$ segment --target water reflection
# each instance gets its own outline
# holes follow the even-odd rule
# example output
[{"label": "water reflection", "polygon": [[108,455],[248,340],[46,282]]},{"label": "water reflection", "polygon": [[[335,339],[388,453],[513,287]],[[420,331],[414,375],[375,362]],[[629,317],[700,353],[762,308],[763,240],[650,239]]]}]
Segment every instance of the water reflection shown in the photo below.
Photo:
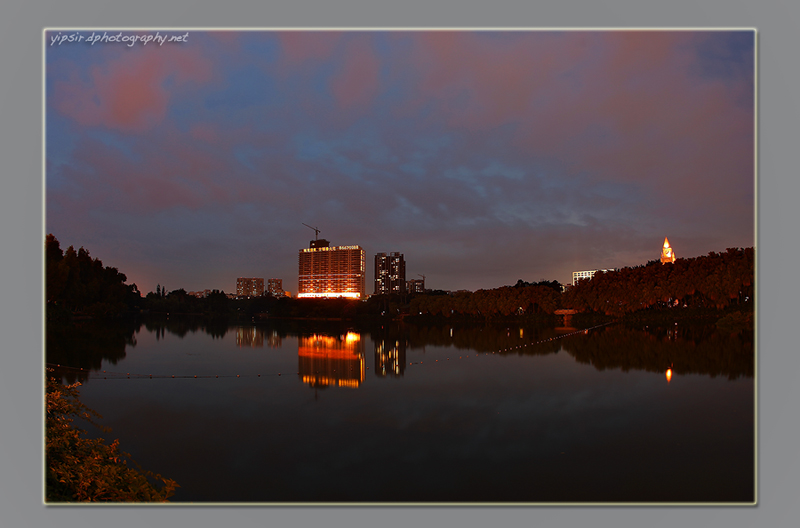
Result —
[{"label": "water reflection", "polygon": [[67,383],[79,382],[84,383],[88,380],[90,370],[99,370],[104,361],[113,365],[125,359],[127,347],[136,347],[135,333],[138,329],[138,325],[131,323],[115,322],[99,324],[92,321],[86,321],[73,326],[57,325],[48,325],[46,331],[45,351],[47,364],[62,365],[55,372]]},{"label": "water reflection", "polygon": [[236,333],[236,343],[238,347],[264,347],[264,331],[254,326],[252,327],[238,327]]},{"label": "water reflection", "polygon": [[103,363],[114,365],[125,359],[128,347],[136,347],[139,332],[147,331],[161,341],[167,333],[183,338],[190,333],[204,332],[216,340],[233,333],[237,347],[280,349],[287,337],[298,337],[299,373],[304,382],[316,387],[333,386],[359,387],[364,379],[366,346],[374,346],[374,374],[380,378],[404,378],[408,364],[407,355],[427,347],[446,348],[502,355],[535,356],[554,354],[563,349],[578,362],[591,365],[598,370],[614,369],[658,372],[670,381],[674,376],[687,374],[720,375],[733,379],[754,376],[754,337],[752,331],[733,333],[719,329],[716,325],[700,323],[637,327],[617,324],[585,331],[572,327],[484,325],[462,326],[455,325],[423,326],[396,324],[367,327],[355,331],[342,324],[274,321],[261,324],[231,325],[227,323],[188,318],[152,318],[137,322],[94,323],[86,321],[72,327],[48,325],[46,335],[46,363],[72,366],[62,374],[66,382],[87,382],[89,371],[104,368]]},{"label": "water reflection", "polygon": [[406,363],[406,343],[405,339],[393,339],[389,338],[377,339],[373,336],[375,348],[374,358],[375,366],[375,375],[379,377],[401,377],[404,375]]},{"label": "water reflection", "polygon": [[139,326],[143,324],[146,329],[155,334],[157,338],[163,338],[167,332],[182,338],[191,333],[202,331],[208,334],[213,338],[223,338],[229,329],[229,325],[226,320],[214,319],[200,317],[186,316],[177,316],[168,317],[149,317],[144,319],[143,323],[138,323]]},{"label": "water reflection", "polygon": [[348,331],[345,335],[333,336],[314,334],[310,336],[301,336],[298,340],[298,372],[302,381],[310,386],[317,388],[332,386],[355,388],[359,387],[364,380],[365,374],[364,344],[360,334]]},{"label": "water reflection", "polygon": [[477,352],[522,355],[545,355],[558,353],[560,346],[558,341],[547,341],[565,333],[556,328],[544,326],[509,326],[489,324],[485,325],[471,325],[455,326],[451,325],[435,326],[425,326],[407,325],[388,328],[380,334],[381,339],[406,339],[410,349],[422,348],[426,346],[449,347],[467,351],[472,350]]},{"label": "water reflection", "polygon": [[[377,325],[348,330],[348,322],[268,321],[222,327],[169,318],[136,325],[47,330],[48,361],[106,369],[109,362],[127,365],[120,372],[155,373],[154,380],[101,381],[82,387],[84,402],[99,411],[137,461],[179,481],[177,502],[488,501],[704,501],[751,500],[754,481],[753,380],[710,380],[709,376],[744,377],[753,376],[753,333],[736,335],[705,324],[652,327],[615,325],[594,329],[524,325]],[[311,403],[309,387],[359,387],[359,391],[329,390],[330,402]],[[387,472],[386,453],[392,453],[397,461]],[[368,368],[376,372],[363,387]],[[366,351],[376,362],[366,367]],[[653,372],[623,374],[618,369]],[[341,471],[356,464],[360,471]],[[302,385],[286,372],[297,373]],[[689,372],[706,374],[681,378]]]},{"label": "water reflection", "polygon": [[674,375],[696,374],[715,376],[722,375],[732,379],[754,376],[754,346],[752,333],[743,332],[738,334],[719,331],[715,325],[699,324],[686,324],[638,328],[617,324],[592,331],[586,339],[565,339],[561,346],[579,362],[592,365],[598,370],[614,369],[618,368],[624,371],[637,370],[665,373],[669,382]]}]

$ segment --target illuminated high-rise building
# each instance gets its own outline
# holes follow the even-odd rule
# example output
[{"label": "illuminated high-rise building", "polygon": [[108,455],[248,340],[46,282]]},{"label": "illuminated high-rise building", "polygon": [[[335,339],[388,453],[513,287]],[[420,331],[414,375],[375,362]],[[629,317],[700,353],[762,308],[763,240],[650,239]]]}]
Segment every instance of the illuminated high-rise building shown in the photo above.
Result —
[{"label": "illuminated high-rise building", "polygon": [[262,296],[264,292],[264,278],[237,278],[236,295],[240,297],[247,297]]},{"label": "illuminated high-rise building", "polygon": [[365,296],[365,251],[359,246],[344,246],[330,247],[328,241],[323,239],[311,241],[309,248],[300,250],[299,255],[298,298],[321,297],[333,298],[344,297],[359,299]]},{"label": "illuminated high-rise building", "polygon": [[669,243],[669,242],[666,236],[665,240],[662,248],[661,259],[660,258],[662,264],[669,263],[673,263],[676,259],[674,252]]},{"label": "illuminated high-rise building", "polygon": [[385,253],[379,253],[375,255],[374,294],[404,293],[406,288],[405,277],[405,263],[403,254],[395,252],[388,255]]}]

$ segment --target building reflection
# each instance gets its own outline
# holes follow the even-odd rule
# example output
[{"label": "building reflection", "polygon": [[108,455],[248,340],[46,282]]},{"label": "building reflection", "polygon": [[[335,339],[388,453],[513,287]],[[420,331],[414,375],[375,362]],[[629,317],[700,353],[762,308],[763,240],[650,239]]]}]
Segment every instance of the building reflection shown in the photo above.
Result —
[{"label": "building reflection", "polygon": [[559,327],[554,327],[554,332],[558,335],[570,334],[578,331],[579,329],[575,327],[569,326],[561,326]]},{"label": "building reflection", "polygon": [[275,330],[271,330],[267,337],[267,345],[271,348],[281,348],[282,344],[282,336]]},{"label": "building reflection", "polygon": [[264,347],[264,331],[254,326],[250,327],[243,327],[241,326],[237,328],[236,335],[236,344],[240,347]]},{"label": "building reflection", "polygon": [[349,332],[341,336],[314,335],[298,337],[298,369],[299,375],[303,382],[313,387],[325,387],[332,386],[356,388],[363,382],[365,375],[364,345],[359,333]]},{"label": "building reflection", "polygon": [[375,362],[375,375],[382,377],[403,377],[406,363],[406,341],[393,339],[375,340],[375,352],[374,356]]},{"label": "building reflection", "polygon": [[266,330],[255,326],[249,327],[243,327],[241,326],[236,329],[236,344],[240,347],[252,347],[250,348],[262,347],[266,344],[269,348],[280,348],[282,343],[282,336],[275,330]]}]

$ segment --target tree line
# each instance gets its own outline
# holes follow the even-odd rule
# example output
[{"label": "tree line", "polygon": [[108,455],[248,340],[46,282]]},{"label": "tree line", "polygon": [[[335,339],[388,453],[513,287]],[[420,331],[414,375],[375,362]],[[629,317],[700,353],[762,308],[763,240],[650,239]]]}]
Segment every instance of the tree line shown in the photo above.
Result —
[{"label": "tree line", "polygon": [[598,272],[592,279],[579,281],[577,285],[567,290],[563,297],[563,306],[582,312],[592,312],[618,316],[644,310],[663,308],[701,308],[721,310],[732,307],[752,307],[754,292],[755,253],[753,248],[729,248],[723,253],[710,252],[707,256],[677,259],[673,264],[662,264],[658,261],[652,261],[642,266],[622,268],[616,271]]},{"label": "tree line", "polygon": [[45,249],[46,282],[45,287],[46,307],[48,320],[65,319],[75,316],[107,317],[121,315],[141,296],[135,284],[126,285],[127,277],[116,268],[105,266],[98,258],[92,258],[87,250],[82,247],[76,251],[73,246],[69,246],[66,251],[62,250],[58,241],[51,233],[46,236]]},{"label": "tree line", "polygon": [[303,299],[266,296],[247,299],[229,299],[225,293],[216,290],[201,299],[190,295],[182,288],[169,292],[160,287],[143,297],[135,284],[126,285],[126,276],[115,268],[105,266],[82,247],[77,251],[71,246],[64,252],[53,235],[46,235],[46,299],[48,320],[80,315],[99,316],[117,316],[126,312],[141,313],[201,314],[218,317],[253,318],[257,317],[310,318],[409,317],[430,316],[441,318],[491,319],[523,316],[537,318],[552,316],[559,309],[570,309],[582,314],[595,314],[616,317],[654,309],[677,308],[723,310],[731,308],[753,310],[755,253],[753,248],[729,248],[723,253],[712,252],[705,256],[679,259],[669,264],[651,261],[644,265],[597,273],[593,277],[563,289],[557,281],[526,282],[520,279],[512,286],[452,293],[441,291],[410,294],[374,295],[363,301],[343,299]]}]

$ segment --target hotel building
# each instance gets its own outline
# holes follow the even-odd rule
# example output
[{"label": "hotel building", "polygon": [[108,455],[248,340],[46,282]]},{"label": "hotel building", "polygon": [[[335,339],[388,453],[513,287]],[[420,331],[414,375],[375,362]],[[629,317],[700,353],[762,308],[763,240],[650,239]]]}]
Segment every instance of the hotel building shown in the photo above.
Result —
[{"label": "hotel building", "polygon": [[359,299],[365,296],[365,251],[359,246],[344,246],[330,247],[328,241],[323,239],[311,241],[309,248],[300,250],[299,255],[298,298],[328,298],[345,297]]},{"label": "hotel building", "polygon": [[385,253],[379,253],[375,255],[374,294],[404,293],[406,289],[405,274],[405,263],[403,254],[395,252],[388,255]]}]

